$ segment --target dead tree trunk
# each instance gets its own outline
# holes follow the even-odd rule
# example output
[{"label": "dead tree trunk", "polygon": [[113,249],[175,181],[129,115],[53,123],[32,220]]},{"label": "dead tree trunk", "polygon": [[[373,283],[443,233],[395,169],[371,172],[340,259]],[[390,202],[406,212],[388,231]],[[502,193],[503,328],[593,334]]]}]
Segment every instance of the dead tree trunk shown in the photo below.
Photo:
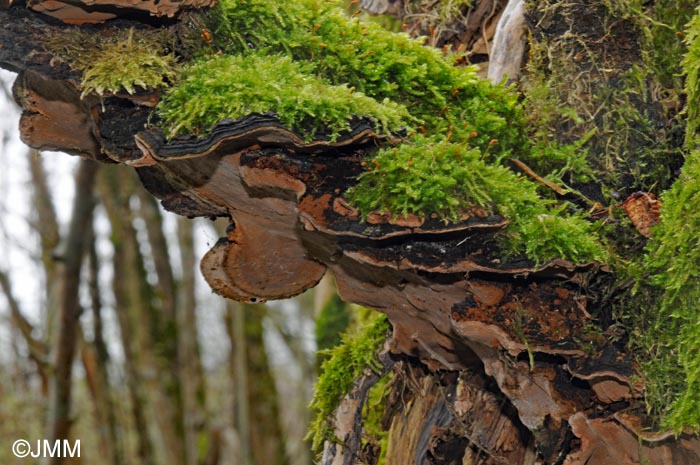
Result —
[{"label": "dead tree trunk", "polygon": [[[102,99],[80,96],[77,73],[57,63],[43,45],[51,38],[67,34],[68,28],[18,4],[0,12],[0,65],[21,72],[13,91],[25,111],[21,125],[24,140],[32,146],[57,148],[86,157],[134,166],[144,186],[170,210],[188,217],[230,217],[228,232],[203,259],[202,270],[213,290],[229,298],[252,303],[294,296],[317,284],[328,270],[333,273],[342,299],[384,311],[394,328],[389,350],[398,363],[386,425],[391,439],[387,463],[452,463],[605,465],[622,463],[685,464],[700,461],[700,439],[695,435],[652,434],[645,430],[645,417],[634,375],[633,355],[590,330],[596,302],[580,284],[599,278],[606,268],[594,263],[575,264],[556,258],[545,263],[511,262],[492,255],[486,246],[507,222],[497,215],[472,214],[448,225],[432,217],[402,221],[375,214],[364,223],[341,195],[363,171],[362,156],[383,141],[361,121],[336,140],[306,140],[268,115],[255,115],[222,122],[200,137],[166,139],[157,126],[145,130],[157,93],[114,93]],[[103,5],[82,9],[78,2],[32,2],[32,9],[75,23],[126,15],[121,23],[92,26],[97,34],[142,23],[177,28],[177,22],[159,17],[143,18],[143,9],[156,14],[173,14],[180,3],[142,1],[139,6]],[[372,451],[360,451],[359,423],[352,423],[352,447],[328,449],[327,463],[356,463],[373,457]],[[606,60],[614,56],[614,45],[628,45],[618,20],[589,45]],[[553,6],[535,27],[545,37],[560,32],[549,16]],[[348,397],[361,406],[364,386]],[[640,57],[634,52],[621,63],[606,61],[612,67]],[[615,74],[606,67],[598,69],[614,82]],[[496,15],[484,13],[495,29]],[[487,2],[495,10],[506,2]],[[609,43],[616,33],[622,42]]]}]

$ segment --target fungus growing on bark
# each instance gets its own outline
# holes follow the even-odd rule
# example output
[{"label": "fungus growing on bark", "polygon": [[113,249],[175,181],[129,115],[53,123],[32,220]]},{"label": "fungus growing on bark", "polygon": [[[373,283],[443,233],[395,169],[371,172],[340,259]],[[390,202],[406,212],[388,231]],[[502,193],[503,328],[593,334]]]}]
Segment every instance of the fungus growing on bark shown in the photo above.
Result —
[{"label": "fungus growing on bark", "polygon": [[[500,239],[516,222],[504,202],[464,201],[447,223],[439,212],[360,210],[347,195],[379,149],[392,152],[395,133],[378,130],[375,120],[356,115],[336,137],[317,131],[315,139],[283,124],[272,114],[259,114],[221,121],[195,135],[180,134],[167,140],[153,107],[156,92],[143,99],[123,93],[79,99],[80,74],[55,58],[43,45],[49,33],[62,35],[69,29],[44,22],[37,13],[14,7],[0,11],[0,65],[22,72],[15,92],[25,111],[22,133],[29,143],[134,166],[144,184],[168,209],[187,216],[222,216],[231,218],[230,231],[203,260],[203,271],[212,287],[228,297],[249,301],[292,296],[312,286],[328,271],[334,273],[341,297],[386,313],[394,331],[388,346],[392,357],[401,359],[404,390],[395,392],[396,400],[404,393],[419,399],[403,411],[395,401],[389,436],[408,442],[405,449],[421,456],[448,457],[496,451],[521,462],[535,450],[546,463],[603,463],[618,456],[619,445],[605,440],[611,436],[627,443],[646,438],[628,425],[645,414],[633,376],[632,353],[604,336],[595,318],[602,313],[600,301],[588,284],[606,271],[591,260],[591,249],[571,262],[555,256],[504,255]],[[455,156],[455,143],[468,144],[480,155],[473,166],[492,166],[515,149],[530,157],[543,156],[528,139],[516,94],[477,80],[472,70],[453,71],[450,63],[403,37],[389,36],[394,56],[381,56],[378,29],[356,27],[356,23],[315,10],[323,21],[310,47],[290,50],[295,60],[317,59],[332,71],[346,70],[339,78],[367,83],[361,91],[374,100],[405,97],[394,86],[370,77],[394,70],[412,84],[416,73],[426,72],[423,94],[406,96],[422,126],[437,137],[427,142]],[[201,53],[242,51],[259,27],[271,33],[244,53],[288,45],[283,34],[300,31],[277,29],[266,2],[243,2],[258,8],[259,17],[249,18],[236,2],[223,5],[233,23],[263,19],[267,21],[230,34],[213,27]],[[652,465],[665,463],[660,450],[678,464],[700,455],[697,437],[683,436],[640,448]],[[497,441],[477,443],[465,426],[486,432],[466,414],[469,405],[493,407],[488,417],[499,420],[511,451]],[[522,216],[540,228],[540,239],[548,241],[550,221],[557,213],[535,209]],[[353,58],[357,50],[344,48],[340,33],[344,24],[354,27],[346,36],[352,47],[362,45],[363,62],[341,62]],[[426,434],[420,438],[401,433],[401,421]],[[72,132],[60,123],[65,114],[82,129]],[[450,121],[458,107],[474,118]],[[624,408],[631,415],[623,423],[617,414]],[[415,65],[417,59],[436,65],[432,68]],[[131,27],[136,21],[126,18],[123,27]],[[524,191],[537,198],[535,186]],[[471,397],[463,385],[475,387]],[[410,66],[398,66],[404,58]]]}]

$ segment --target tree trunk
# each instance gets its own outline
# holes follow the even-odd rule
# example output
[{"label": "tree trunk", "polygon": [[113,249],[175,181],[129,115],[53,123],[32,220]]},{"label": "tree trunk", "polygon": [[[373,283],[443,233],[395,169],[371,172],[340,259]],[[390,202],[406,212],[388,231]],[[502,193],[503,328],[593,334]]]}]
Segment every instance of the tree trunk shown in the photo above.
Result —
[{"label": "tree trunk", "polygon": [[178,392],[171,390],[173,373],[170,359],[164,358],[164,353],[172,353],[171,339],[167,337],[160,341],[162,335],[157,307],[154,306],[154,291],[147,281],[144,260],[140,250],[136,232],[132,223],[134,215],[130,206],[130,198],[135,192],[131,173],[106,169],[99,185],[102,200],[112,227],[112,241],[114,248],[114,289],[117,312],[125,355],[125,363],[134,419],[139,438],[139,457],[145,464],[181,464],[184,460],[180,407]]},{"label": "tree trunk", "polygon": [[[182,57],[189,56],[184,33],[198,23],[186,15],[172,21],[157,14],[172,14],[181,5],[165,1],[121,8],[99,6],[83,9],[79,2],[35,2],[30,12],[18,4],[0,11],[0,65],[21,71],[14,92],[25,110],[21,133],[32,146],[60,148],[74,154],[134,166],[144,186],[170,210],[188,217],[230,217],[230,228],[202,261],[202,271],[213,290],[226,297],[249,303],[294,296],[316,285],[328,271],[333,273],[342,299],[377,309],[388,316],[394,331],[388,347],[395,362],[390,406],[384,423],[388,431],[387,463],[448,464],[481,463],[603,465],[623,463],[680,464],[700,462],[700,439],[691,433],[650,433],[635,372],[634,354],[611,336],[613,328],[604,282],[611,280],[607,266],[597,263],[573,263],[565,260],[511,261],[490,249],[507,219],[476,211],[451,224],[437,219],[373,214],[364,221],[343,195],[367,169],[362,158],[388,141],[361,120],[335,139],[308,140],[267,113],[220,121],[211,131],[169,140],[151,117],[159,92],[119,93],[81,98],[75,83],[79,73],[59,64],[43,45],[53,38],[68,35],[69,27],[43,20],[44,13],[73,23],[99,21],[123,14],[123,22],[97,25],[91,31],[107,35],[140,22],[144,9],[155,14],[146,21],[174,35]],[[525,24],[530,27],[531,82],[547,90],[553,117],[537,137],[586,142],[600,184],[578,186],[592,204],[603,200],[603,189],[615,198],[618,185],[631,191],[669,185],[677,168],[678,142],[662,119],[666,109],[645,100],[655,88],[628,87],[624,102],[606,91],[631,83],[621,78],[628,69],[639,69],[645,58],[639,25],[626,2],[575,2],[550,0],[529,3]],[[375,463],[376,447],[362,440],[362,408],[369,392],[359,381],[336,413],[337,426],[347,425],[340,443],[327,443],[325,459],[338,463]],[[257,406],[247,404],[263,375],[242,369],[241,360],[232,369],[239,382],[239,431],[243,444],[255,444],[249,456],[270,452],[266,463],[275,463],[280,454],[259,445],[262,432],[248,423]],[[263,356],[261,340],[238,349],[244,339],[242,315],[235,311],[234,357]],[[489,7],[472,26],[480,27],[486,53],[489,31],[506,2],[475,2]],[[150,308],[135,309],[124,303],[123,336],[138,338],[137,313],[148,320]],[[114,274],[134,287],[147,282],[137,259]],[[651,127],[634,121],[619,127],[614,124],[632,109],[644,114]],[[578,99],[586,103],[580,117],[564,111]],[[208,43],[212,32],[197,26],[197,41]],[[138,344],[126,343],[127,359],[135,360]],[[527,176],[543,181],[534,168],[521,168]],[[115,196],[125,187],[114,185],[109,195]],[[643,170],[653,161],[658,169],[652,173]],[[628,249],[641,251],[638,237]],[[558,87],[562,75],[568,87]]]},{"label": "tree trunk", "polygon": [[99,263],[94,232],[91,227],[91,236],[92,240],[89,251],[89,274],[88,283],[90,296],[93,325],[92,329],[93,341],[86,341],[81,330],[81,351],[86,381],[93,401],[95,422],[98,429],[100,456],[108,458],[110,465],[119,465],[124,463],[125,452],[123,446],[123,440],[118,429],[114,393],[109,379],[108,370],[110,363],[108,350],[104,335],[104,325],[102,315],[102,302],[99,285]]},{"label": "tree trunk", "polygon": [[[178,218],[177,229],[182,275],[179,281],[177,304],[179,377],[183,400],[184,427],[187,447],[188,465],[196,465],[202,462],[201,454],[206,453],[201,444],[206,444],[208,436],[206,386],[198,339],[198,325],[196,311],[197,306],[196,297],[195,278],[196,262],[194,249],[193,228],[193,221],[182,218]],[[216,445],[209,443],[209,450]]]},{"label": "tree trunk", "polygon": [[[81,310],[79,300],[80,278],[83,260],[87,248],[85,231],[89,229],[94,206],[93,193],[94,182],[97,172],[98,166],[93,160],[84,160],[79,164],[75,182],[75,198],[69,230],[66,239],[66,246],[63,258],[63,269],[62,296],[58,324],[58,330],[52,365],[52,374],[49,384],[48,419],[47,439],[51,441],[69,439],[71,423],[71,411],[72,369],[78,336],[78,327]],[[46,463],[58,465],[64,462],[60,454]]]},{"label": "tree trunk", "polygon": [[[286,464],[285,446],[281,431],[278,404],[278,399],[274,378],[269,367],[263,335],[263,321],[266,311],[263,305],[248,306],[244,305],[241,313],[244,317],[244,332],[247,361],[247,378],[248,386],[247,391],[248,397],[246,403],[249,407],[250,415],[250,446],[253,463],[257,465],[269,464],[274,465],[282,465]],[[258,422],[257,419],[266,419]]]},{"label": "tree trunk", "polygon": [[46,289],[43,320],[45,324],[44,331],[44,340],[49,346],[53,345],[56,335],[56,323],[61,293],[61,278],[60,257],[56,257],[61,253],[59,249],[61,239],[57,217],[49,189],[46,174],[43,166],[40,152],[31,149],[28,153],[33,192],[33,200],[36,207],[35,212],[35,227],[40,237],[41,249],[41,259],[44,270],[44,277]]},{"label": "tree trunk", "polygon": [[244,465],[254,465],[251,447],[251,418],[250,405],[248,401],[250,397],[248,390],[249,386],[249,372],[247,350],[247,341],[245,333],[245,317],[242,304],[234,302],[226,302],[225,322],[230,343],[229,366],[229,375],[234,391],[234,403],[232,415],[235,428],[240,446],[238,460]]}]

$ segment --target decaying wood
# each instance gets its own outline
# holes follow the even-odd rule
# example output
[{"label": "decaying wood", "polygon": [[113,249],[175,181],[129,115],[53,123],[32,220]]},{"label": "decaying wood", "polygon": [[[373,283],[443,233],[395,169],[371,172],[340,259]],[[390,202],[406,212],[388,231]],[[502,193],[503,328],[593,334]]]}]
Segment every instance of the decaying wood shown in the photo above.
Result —
[{"label": "decaying wood", "polygon": [[319,465],[352,465],[358,463],[375,465],[378,457],[375,444],[370,441],[363,446],[363,431],[362,412],[369,398],[369,393],[373,386],[393,368],[393,362],[386,351],[381,354],[381,370],[366,369],[364,373],[355,381],[351,390],[341,401],[335,412],[335,436],[339,439],[337,443],[327,443]]},{"label": "decaying wood", "polygon": [[[641,394],[633,381],[632,355],[590,331],[595,301],[588,299],[581,284],[603,269],[595,263],[577,264],[556,260],[542,264],[504,261],[493,247],[494,237],[508,222],[475,208],[465,212],[460,222],[447,226],[436,218],[390,217],[377,214],[363,221],[342,195],[362,171],[361,158],[383,141],[360,119],[334,143],[322,138],[311,142],[282,126],[272,115],[254,115],[234,121],[224,121],[202,138],[176,138],[168,142],[157,128],[143,129],[153,108],[126,96],[107,96],[103,102],[81,99],[73,73],[56,64],[41,45],[48,31],[60,34],[62,26],[45,23],[41,15],[16,6],[0,12],[0,66],[20,72],[14,93],[25,111],[20,125],[24,140],[31,145],[59,149],[88,158],[133,165],[145,187],[169,209],[184,216],[230,217],[230,228],[202,261],[202,272],[214,290],[233,299],[251,302],[294,296],[317,284],[328,270],[334,275],[341,298],[386,312],[394,329],[389,349],[423,371],[401,391],[412,405],[394,409],[390,434],[406,448],[390,451],[391,463],[406,463],[418,454],[434,463],[532,463],[535,450],[541,463],[616,465],[622,463],[683,464],[700,462],[700,444],[697,437],[684,435],[651,440],[629,425],[642,424]],[[343,456],[362,457],[355,442]]]},{"label": "decaying wood", "polygon": [[431,374],[406,362],[398,362],[394,370],[394,379],[387,409],[401,412],[390,417],[389,438],[390,447],[387,451],[387,465],[398,465],[410,463],[447,463],[493,465],[525,465],[535,452],[529,444],[530,436],[520,423],[515,412],[506,399],[490,389],[489,380],[477,371],[466,370],[459,373]]},{"label": "decaying wood", "polygon": [[[427,36],[429,45],[447,50],[452,50],[464,54],[463,59],[471,63],[483,64],[483,74],[486,75],[487,62],[491,59],[491,52],[499,20],[509,2],[505,0],[481,0],[470,2],[457,2],[450,0],[361,0],[358,5],[370,14],[382,14],[394,16],[403,22],[405,30],[413,36]],[[511,23],[510,31],[515,31],[518,27],[517,20]],[[518,52],[514,51],[510,56],[514,56]],[[511,37],[516,38],[514,33]]]}]

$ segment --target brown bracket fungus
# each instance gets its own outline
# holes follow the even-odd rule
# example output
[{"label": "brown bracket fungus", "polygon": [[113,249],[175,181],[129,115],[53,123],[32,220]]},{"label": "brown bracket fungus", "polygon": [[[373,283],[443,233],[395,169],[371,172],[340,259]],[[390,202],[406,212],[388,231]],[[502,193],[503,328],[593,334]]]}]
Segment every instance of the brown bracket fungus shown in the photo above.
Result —
[{"label": "brown bracket fungus", "polygon": [[58,19],[68,24],[81,24],[100,23],[123,16],[136,13],[158,17],[172,18],[186,9],[212,6],[214,2],[210,0],[186,0],[182,1],[164,0],[128,0],[124,1],[102,0],[29,0],[28,6],[38,12]]}]

